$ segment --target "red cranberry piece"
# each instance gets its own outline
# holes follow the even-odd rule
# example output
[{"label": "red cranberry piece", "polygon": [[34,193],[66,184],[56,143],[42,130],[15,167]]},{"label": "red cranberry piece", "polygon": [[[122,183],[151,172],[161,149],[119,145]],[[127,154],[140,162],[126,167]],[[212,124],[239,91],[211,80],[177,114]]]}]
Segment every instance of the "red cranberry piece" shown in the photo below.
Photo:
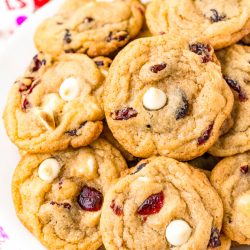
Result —
[{"label": "red cranberry piece", "polygon": [[212,59],[212,58],[210,54],[211,50],[211,49],[210,45],[201,43],[197,42],[199,43],[189,45],[190,52],[191,50],[192,52],[197,54],[201,56],[202,60],[202,63],[206,63],[213,60]]},{"label": "red cranberry piece", "polygon": [[167,64],[163,62],[162,63],[154,65],[150,67],[150,71],[154,73],[159,73],[157,72],[161,71],[166,68]]},{"label": "red cranberry piece", "polygon": [[136,117],[138,114],[138,112],[132,108],[130,107],[126,108],[119,110],[114,111],[116,112],[111,113],[111,116],[113,120],[127,120],[133,117]]},{"label": "red cranberry piece", "polygon": [[244,165],[246,166],[242,166],[240,169],[241,173],[246,174],[248,173],[249,169],[248,165]]},{"label": "red cranberry piece", "polygon": [[29,86],[22,83],[21,85],[20,83],[19,90],[20,93],[27,91],[31,86],[30,84]]},{"label": "red cranberry piece", "polygon": [[34,89],[40,82],[40,80],[35,82],[29,87],[28,94],[27,92],[28,95],[32,93]]},{"label": "red cranberry piece", "polygon": [[143,163],[139,165],[135,171],[136,172],[131,173],[131,175],[133,175],[137,173],[143,169],[147,164],[148,163]]},{"label": "red cranberry piece", "polygon": [[114,200],[113,199],[111,204],[110,207],[117,216],[119,216],[123,215],[123,209],[119,206],[116,205]]},{"label": "red cranberry piece", "polygon": [[65,32],[64,39],[63,37],[64,42],[68,44],[72,42],[71,34],[69,29],[66,29]]},{"label": "red cranberry piece", "polygon": [[23,101],[22,106],[22,110],[25,111],[30,107],[31,107],[31,105],[27,98],[26,97]]},{"label": "red cranberry piece", "polygon": [[242,102],[248,100],[248,99],[246,95],[237,81],[230,78],[226,76],[224,76],[224,78],[227,83],[232,89],[238,93],[239,99]]},{"label": "red cranberry piece", "polygon": [[215,9],[210,9],[211,13],[212,11],[212,16],[210,16],[210,20],[212,23],[217,22],[219,22],[225,20],[226,16],[225,14],[219,14],[217,10]]},{"label": "red cranberry piece", "polygon": [[220,233],[218,229],[219,228],[213,227],[211,231],[211,234],[209,242],[208,247],[215,248],[221,246],[220,235]]},{"label": "red cranberry piece", "polygon": [[110,32],[107,38],[106,37],[107,42],[111,42],[113,40],[119,41],[120,42],[125,40],[129,38],[129,33],[126,31],[118,31],[114,33],[112,32]]},{"label": "red cranberry piece", "polygon": [[182,97],[182,102],[181,106],[177,109],[175,116],[176,120],[182,119],[183,118],[188,114],[189,110],[189,103],[187,98],[185,94],[183,92]]},{"label": "red cranberry piece", "polygon": [[101,192],[92,187],[84,186],[81,191],[80,195],[78,196],[77,201],[79,205],[83,210],[88,211],[98,211],[101,209],[103,201],[103,196]]},{"label": "red cranberry piece", "polygon": [[140,206],[137,211],[138,214],[141,215],[150,215],[155,214],[159,212],[163,206],[164,200],[164,194],[162,190],[160,193],[154,194],[148,197]]},{"label": "red cranberry piece", "polygon": [[214,124],[213,122],[212,124],[210,124],[208,128],[201,137],[198,138],[198,145],[202,145],[202,144],[206,143],[206,142],[210,137]]},{"label": "red cranberry piece", "polygon": [[33,61],[34,65],[32,69],[30,70],[33,72],[35,72],[39,70],[42,66],[43,65],[47,64],[46,63],[46,60],[44,59],[40,60],[39,58],[38,60],[38,55],[36,55],[33,57]]},{"label": "red cranberry piece", "polygon": [[159,34],[160,35],[162,35],[167,34],[163,31],[160,31]]}]

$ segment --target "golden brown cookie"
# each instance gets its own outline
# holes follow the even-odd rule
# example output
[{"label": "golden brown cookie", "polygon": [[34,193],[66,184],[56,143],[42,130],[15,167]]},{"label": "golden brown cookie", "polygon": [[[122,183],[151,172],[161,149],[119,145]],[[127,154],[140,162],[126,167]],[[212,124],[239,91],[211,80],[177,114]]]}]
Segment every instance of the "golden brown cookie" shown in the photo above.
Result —
[{"label": "golden brown cookie", "polygon": [[38,28],[35,34],[35,43],[38,49],[39,50],[44,51],[54,56],[64,53],[73,52],[84,53],[92,57],[103,55],[108,55],[120,48],[129,42],[129,40],[136,36],[140,30],[143,22],[144,14],[144,8],[138,0],[121,0],[111,1],[89,0],[67,0],[56,15],[45,20]]},{"label": "golden brown cookie", "polygon": [[228,240],[224,243],[226,248],[218,248],[221,246],[220,233],[222,223],[223,211],[222,203],[214,188],[212,187],[207,178],[201,171],[195,169],[189,165],[166,157],[153,157],[141,162],[126,176],[119,179],[109,190],[105,197],[103,207],[101,218],[101,230],[104,244],[106,249],[113,250],[133,250],[138,249],[142,250],[151,249],[159,250],[176,248],[185,250],[196,249],[205,249],[209,248],[218,249],[228,249]]},{"label": "golden brown cookie", "polygon": [[250,245],[250,153],[239,154],[231,157],[225,158],[216,165],[212,172],[211,177],[211,182],[218,192],[222,200],[224,207],[224,213],[223,231],[231,240],[236,241],[241,244],[245,244]]},{"label": "golden brown cookie", "polygon": [[20,162],[14,173],[12,185],[12,193],[17,215],[24,225],[49,249],[53,250],[60,249],[95,250],[102,245],[99,223],[103,200],[108,189],[112,182],[120,176],[121,171],[126,169],[126,163],[119,152],[106,141],[102,139],[99,139],[87,147],[83,147],[75,150],[69,149],[65,151],[48,154],[26,155]]},{"label": "golden brown cookie", "polygon": [[224,77],[227,83],[231,88],[234,94],[235,101],[231,116],[232,118],[232,125],[230,129],[223,134],[209,151],[213,155],[221,157],[230,156],[238,153],[242,153],[250,150],[250,81],[250,47],[237,44],[216,53],[218,54],[218,58],[221,62],[222,70]]},{"label": "golden brown cookie", "polygon": [[189,36],[190,38],[201,37],[208,40],[215,49],[220,49],[233,44],[241,39],[250,32],[250,0],[231,0],[229,1],[217,0],[154,0],[148,5],[146,12],[146,17],[149,28],[152,33],[156,35],[169,32]]},{"label": "golden brown cookie", "polygon": [[[93,60],[85,55],[79,54],[67,54],[63,55],[56,60],[52,60],[50,56],[41,54],[35,56],[23,77],[19,78],[11,88],[4,114],[5,127],[10,138],[18,147],[27,152],[49,152],[66,149],[69,146],[78,147],[88,145],[98,137],[102,130],[102,120],[104,117],[103,105],[102,101],[103,85],[105,77],[102,73],[110,59],[106,58],[98,58]],[[99,65],[101,61],[105,66]]]},{"label": "golden brown cookie", "polygon": [[125,149],[135,156],[144,158],[158,154],[181,160],[190,160],[203,154],[213,145],[220,135],[222,126],[232,110],[233,102],[233,94],[223,78],[219,64],[211,46],[206,42],[198,40],[187,40],[182,37],[170,35],[138,39],[132,42],[123,49],[113,61],[105,84],[104,97],[104,106],[107,122],[114,136]]}]

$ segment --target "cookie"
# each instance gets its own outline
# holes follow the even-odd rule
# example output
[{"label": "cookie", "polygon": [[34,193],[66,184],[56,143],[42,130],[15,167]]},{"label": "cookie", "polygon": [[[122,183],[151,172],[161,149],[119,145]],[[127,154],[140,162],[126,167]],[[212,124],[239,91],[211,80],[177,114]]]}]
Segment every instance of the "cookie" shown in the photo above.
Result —
[{"label": "cookie", "polygon": [[209,151],[212,155],[223,157],[245,152],[250,150],[250,81],[250,47],[237,44],[218,52],[217,54],[222,66],[222,70],[225,79],[227,83],[231,88],[234,94],[234,98],[235,100],[233,110],[231,115],[233,121],[233,125],[229,131],[221,136],[215,144]]},{"label": "cookie", "polygon": [[211,176],[211,182],[218,192],[222,200],[224,207],[224,213],[223,232],[232,240],[237,242],[241,244],[245,244],[250,245],[250,178],[250,152],[245,153],[234,156],[226,158],[219,162],[213,170]]},{"label": "cookie", "polygon": [[129,40],[136,36],[141,29],[144,17],[144,8],[138,0],[124,0],[109,1],[87,0],[67,0],[56,15],[47,19],[37,28],[34,39],[38,50],[47,52],[53,56],[57,56],[63,53],[73,52],[84,53],[91,57],[103,55],[108,55],[122,47],[129,42]]},{"label": "cookie", "polygon": [[23,224],[49,249],[62,249],[97,250],[102,244],[99,223],[103,200],[108,189],[112,182],[119,177],[121,172],[127,168],[125,161],[119,152],[106,141],[102,139],[99,139],[89,146],[50,154],[46,154],[26,155],[20,162],[14,173],[12,185],[12,193],[17,215]]},{"label": "cookie", "polygon": [[[110,59],[103,59],[98,58],[94,61],[85,55],[79,54],[64,54],[54,61],[51,57],[41,53],[33,58],[32,62],[26,71],[23,77],[19,78],[12,87],[7,102],[4,114],[4,121],[7,132],[12,141],[21,149],[28,152],[33,152],[40,153],[66,149],[69,145],[75,148],[87,145],[98,138],[102,130],[102,120],[104,116],[102,97],[105,77],[103,73]],[[104,65],[102,66],[98,65],[101,61]]]},{"label": "cookie", "polygon": [[109,190],[105,196],[101,218],[101,230],[104,244],[106,249],[113,250],[138,249],[142,250],[147,249],[153,249],[158,250],[175,248],[188,250],[191,249],[206,249],[211,246],[215,249],[221,245],[220,236],[220,231],[222,223],[223,211],[222,203],[218,195],[209,182],[205,174],[185,163],[182,163],[170,158],[164,157],[154,157],[140,162],[136,167],[132,169],[130,175],[120,178]]},{"label": "cookie", "polygon": [[250,4],[249,0],[230,1],[214,0],[170,0],[172,1],[164,0],[154,0],[148,5],[146,12],[146,19],[151,32],[156,35],[168,32],[172,32],[191,37],[203,37],[209,40],[212,46],[216,49],[220,49],[233,44],[238,41],[250,32]]},{"label": "cookie", "polygon": [[169,35],[138,39],[132,42],[123,49],[114,60],[109,71],[104,90],[104,106],[107,122],[114,136],[125,149],[135,156],[144,158],[158,154],[181,160],[190,160],[204,154],[215,142],[219,136],[221,127],[231,112],[233,104],[233,94],[223,78],[220,66],[214,54],[212,47],[203,41],[187,41],[182,37]]}]

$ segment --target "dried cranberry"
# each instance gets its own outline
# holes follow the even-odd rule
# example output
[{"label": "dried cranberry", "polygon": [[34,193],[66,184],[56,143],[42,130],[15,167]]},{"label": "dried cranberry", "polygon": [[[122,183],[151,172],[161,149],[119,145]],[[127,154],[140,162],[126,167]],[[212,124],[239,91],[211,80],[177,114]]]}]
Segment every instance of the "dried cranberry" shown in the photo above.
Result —
[{"label": "dried cranberry", "polygon": [[197,54],[201,56],[202,60],[202,63],[206,63],[213,60],[212,59],[212,58],[210,54],[211,50],[211,49],[210,45],[201,43],[197,42],[199,43],[189,45],[190,52],[191,50],[192,52]]},{"label": "dried cranberry", "polygon": [[43,65],[47,64],[46,63],[46,60],[44,59],[40,60],[39,58],[38,60],[38,55],[36,55],[33,57],[33,61],[34,65],[32,69],[30,70],[33,72],[35,72],[39,70],[42,66]]},{"label": "dried cranberry", "polygon": [[182,104],[180,105],[176,111],[175,116],[176,120],[182,119],[183,118],[188,114],[189,110],[189,103],[187,98],[185,94],[183,92],[182,94]]},{"label": "dried cranberry", "polygon": [[19,90],[20,93],[27,91],[31,86],[30,84],[29,86],[22,83],[21,85],[20,83]]},{"label": "dried cranberry", "polygon": [[163,206],[164,200],[164,194],[162,190],[160,193],[154,194],[148,197],[140,206],[137,211],[138,214],[141,215],[150,215],[155,214],[159,212]]},{"label": "dried cranberry", "polygon": [[211,231],[211,234],[209,242],[208,247],[215,248],[221,246],[220,235],[220,233],[218,229],[219,228],[213,227]]},{"label": "dried cranberry", "polygon": [[249,169],[248,165],[244,165],[246,166],[242,166],[240,169],[240,170],[243,174],[247,174],[249,170]]},{"label": "dried cranberry", "polygon": [[40,82],[40,80],[35,81],[37,82],[33,82],[33,83],[28,90],[28,94],[27,92],[28,95],[32,93],[34,89]]},{"label": "dried cranberry", "polygon": [[79,205],[83,210],[90,211],[98,211],[101,209],[103,201],[103,196],[101,192],[92,187],[84,186],[82,189],[80,194],[77,199]]},{"label": "dried cranberry", "polygon": [[64,42],[69,44],[70,43],[72,42],[71,34],[69,29],[66,29],[65,32],[64,39],[63,37]]},{"label": "dried cranberry", "polygon": [[161,71],[166,68],[167,64],[163,62],[162,63],[154,65],[150,67],[150,71],[154,73],[159,73],[157,72]]},{"label": "dried cranberry", "polygon": [[89,23],[95,20],[93,19],[95,18],[90,17],[86,17],[83,22],[84,23]]},{"label": "dried cranberry", "polygon": [[110,207],[117,216],[119,216],[123,215],[123,209],[120,207],[116,205],[114,200],[113,199],[111,204]]},{"label": "dried cranberry", "polygon": [[104,66],[104,62],[102,61],[95,61],[95,64],[99,67]]},{"label": "dried cranberry", "polygon": [[202,144],[206,143],[206,142],[210,137],[214,124],[215,123],[213,123],[209,125],[208,128],[201,137],[198,138],[198,145],[202,145]]},{"label": "dried cranberry", "polygon": [[130,107],[126,108],[119,110],[114,111],[116,112],[111,113],[111,116],[113,120],[127,120],[131,118],[136,117],[138,114],[138,112],[132,108]]},{"label": "dried cranberry", "polygon": [[107,42],[111,42],[113,40],[120,41],[118,42],[128,39],[129,35],[130,34],[126,31],[117,31],[116,33],[110,32],[107,38],[106,37]]},{"label": "dried cranberry", "polygon": [[22,105],[22,110],[26,111],[31,105],[27,98],[24,98]]},{"label": "dried cranberry", "polygon": [[224,78],[227,83],[232,89],[238,93],[239,99],[242,102],[248,100],[248,99],[246,95],[237,81],[230,78],[226,76],[224,76]]},{"label": "dried cranberry", "polygon": [[133,175],[137,173],[144,168],[147,164],[148,163],[143,163],[139,165],[135,171],[136,172],[131,173],[131,175]]},{"label": "dried cranberry", "polygon": [[219,22],[225,20],[226,16],[225,14],[219,14],[217,10],[215,9],[210,9],[211,13],[212,11],[212,16],[210,16],[210,20],[212,23],[217,22]]}]

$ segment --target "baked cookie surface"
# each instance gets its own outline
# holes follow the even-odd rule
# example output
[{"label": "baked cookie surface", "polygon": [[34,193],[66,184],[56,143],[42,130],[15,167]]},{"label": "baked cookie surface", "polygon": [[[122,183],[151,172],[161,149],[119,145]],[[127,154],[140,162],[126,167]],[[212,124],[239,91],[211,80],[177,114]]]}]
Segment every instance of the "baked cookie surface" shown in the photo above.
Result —
[{"label": "baked cookie surface", "polygon": [[216,50],[230,45],[238,41],[250,32],[250,2],[247,0],[232,0],[228,1],[214,0],[170,0],[172,1],[164,0],[154,0],[148,5],[146,12],[146,17],[148,25],[152,33],[157,35],[163,32],[175,32],[179,34],[184,34],[193,37],[203,37],[209,40],[211,44]]},{"label": "baked cookie surface", "polygon": [[144,13],[144,7],[136,0],[124,0],[108,1],[86,0],[69,1],[67,0],[56,15],[44,21],[38,28],[35,35],[35,43],[38,49],[39,50],[44,51],[54,56],[57,56],[62,53],[75,52],[84,53],[92,57],[103,55],[108,55],[128,43],[128,41],[137,35],[140,30],[143,23]]},{"label": "baked cookie surface", "polygon": [[[176,160],[164,157],[154,157],[140,162],[135,168],[131,169],[130,174],[118,180],[109,190],[105,197],[103,207],[101,218],[101,230],[105,247],[110,250],[141,249],[139,250],[150,249],[160,250],[176,248],[177,249],[205,249],[209,248],[220,249],[221,241],[219,236],[222,223],[223,211],[222,203],[218,195],[209,182],[205,174],[185,163],[176,162]],[[230,241],[223,239],[224,249],[229,249]]]},{"label": "baked cookie surface", "polygon": [[250,45],[250,34],[246,35],[248,36],[243,37],[242,42],[246,45]]},{"label": "baked cookie surface", "polygon": [[232,240],[237,242],[241,244],[246,244],[250,245],[250,177],[250,154],[249,152],[242,154],[226,158],[219,162],[213,170],[211,176],[211,182],[218,192],[222,200],[224,207],[224,215],[223,232]]},{"label": "baked cookie surface", "polygon": [[113,61],[104,87],[104,106],[107,122],[114,136],[123,147],[135,156],[145,158],[155,154],[163,155],[181,160],[189,160],[199,156],[206,152],[217,139],[220,133],[220,129],[232,110],[233,100],[233,94],[223,78],[220,67],[212,49],[209,44],[199,41],[188,41],[181,37],[169,35],[139,39],[126,46]]},{"label": "baked cookie surface", "polygon": [[231,88],[234,94],[234,106],[231,115],[233,121],[233,125],[229,131],[221,136],[220,137],[210,150],[209,152],[214,155],[223,157],[245,152],[250,150],[250,63],[249,65],[250,57],[250,47],[236,44],[217,53],[218,58],[221,62],[223,75],[226,81]]},{"label": "baked cookie surface", "polygon": [[114,180],[119,177],[121,172],[127,168],[125,161],[119,152],[106,141],[102,139],[98,139],[88,147],[84,147],[74,150],[70,150],[49,154],[26,155],[20,162],[14,173],[12,184],[12,193],[17,215],[24,225],[49,249],[79,249],[83,250],[88,249],[95,250],[102,245],[99,223],[103,200],[106,192],[109,187]]},{"label": "baked cookie surface", "polygon": [[[104,116],[102,96],[103,92],[103,84],[105,77],[102,73],[104,69],[99,68],[97,62],[107,60],[109,63],[110,59],[98,58],[94,61],[85,55],[77,54],[67,54],[63,55],[56,60],[52,60],[50,56],[39,54],[34,57],[32,62],[23,77],[19,78],[11,88],[4,114],[4,121],[7,132],[12,141],[20,148],[28,152],[49,152],[66,149],[70,145],[74,147],[78,147],[88,145],[98,137],[102,130],[102,120]],[[108,64],[103,62],[104,65]]]}]

